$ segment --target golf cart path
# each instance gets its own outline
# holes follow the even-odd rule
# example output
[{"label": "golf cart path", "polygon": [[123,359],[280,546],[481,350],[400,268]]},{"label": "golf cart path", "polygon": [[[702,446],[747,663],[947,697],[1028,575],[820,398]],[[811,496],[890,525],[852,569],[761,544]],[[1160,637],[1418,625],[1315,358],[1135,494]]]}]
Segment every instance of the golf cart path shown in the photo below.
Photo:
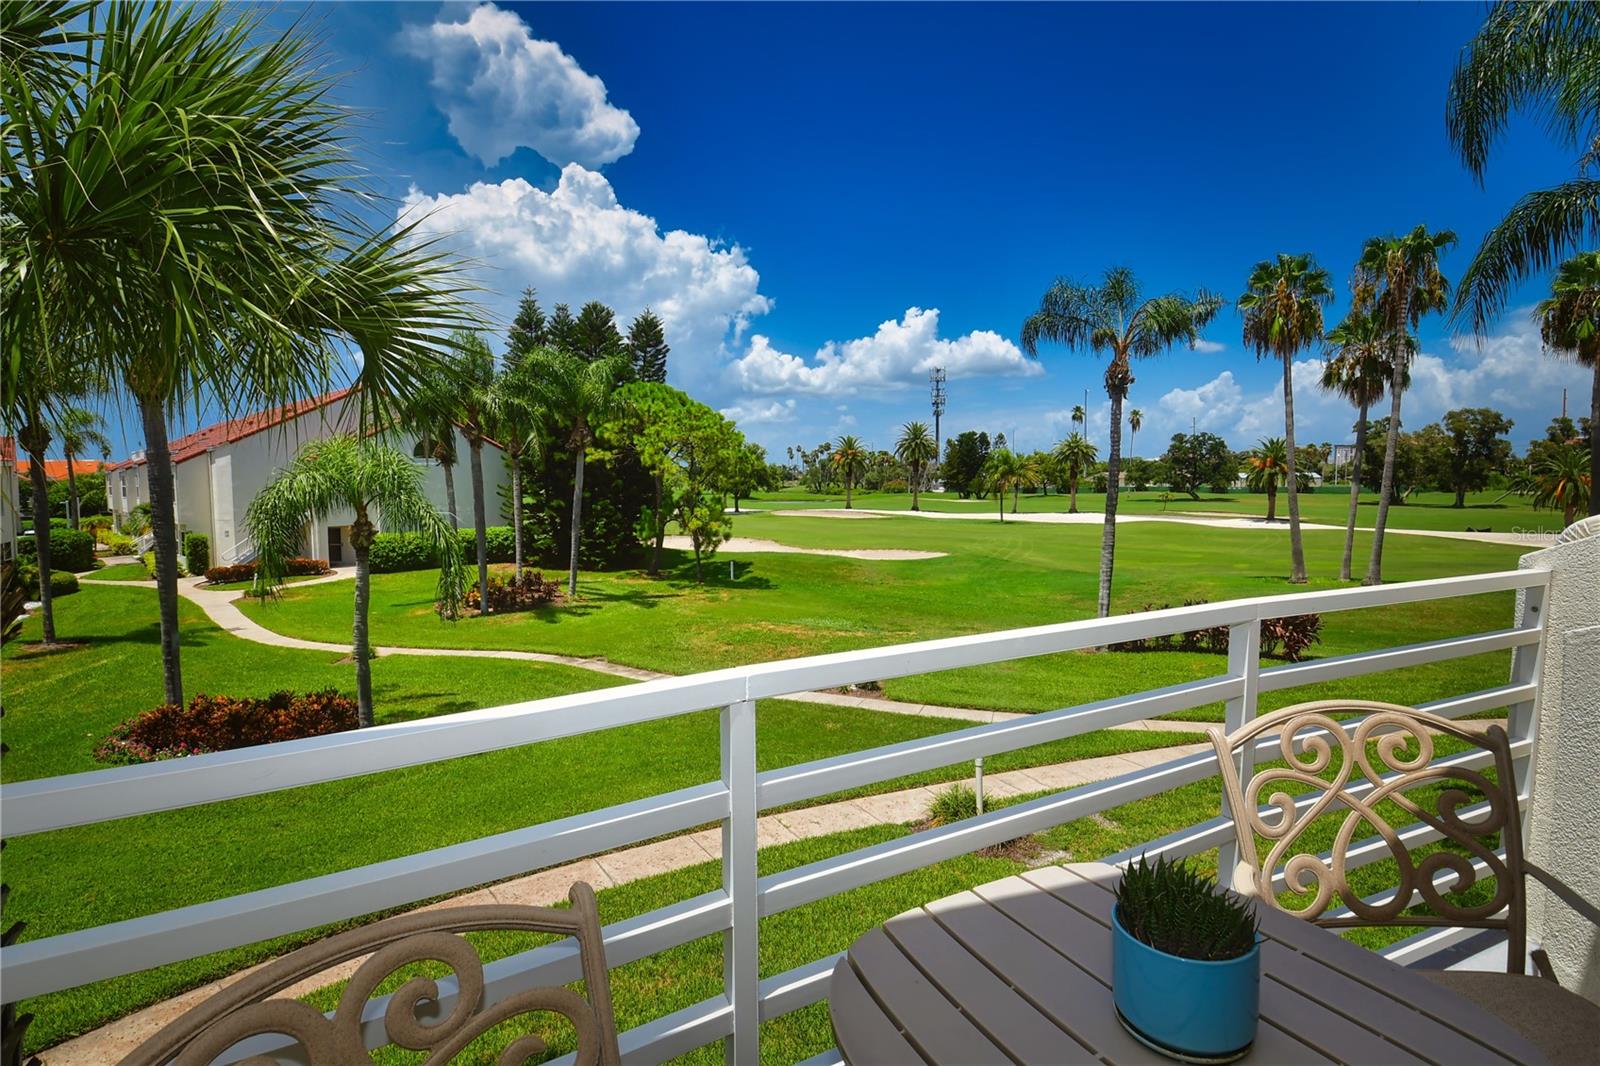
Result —
[{"label": "golf cart path", "polygon": [[[199,606],[213,623],[236,637],[267,646],[350,655],[351,645],[302,639],[268,629],[242,613],[236,603],[249,593],[242,590],[208,590],[200,578],[179,578],[179,594]],[[396,655],[497,659],[552,664],[597,672],[634,681],[656,680],[676,675],[614,663],[606,660],[513,649],[476,649],[417,647],[377,645],[372,649],[378,658]],[[878,712],[916,715],[965,721],[980,724],[1026,717],[1025,713],[913,703],[874,696],[822,691],[801,691],[780,698],[792,701],[848,707]],[[1146,719],[1111,727],[1120,730],[1194,732],[1198,728],[1192,723]],[[82,576],[79,583],[98,586],[155,588],[155,581],[105,581]],[[339,568],[332,574],[295,583],[295,588],[353,578],[354,568]]]},{"label": "golf cart path", "polygon": [[[760,512],[778,517],[842,518],[846,519],[904,517],[951,520],[995,521],[999,511],[973,512],[911,511],[907,510],[814,508],[775,510]],[[1264,519],[1244,516],[1199,515],[1188,517],[1173,512],[1157,515],[1118,514],[1117,523],[1165,522],[1241,530],[1254,529],[1289,530],[1287,520],[1268,522]],[[1420,536],[1534,547],[1554,543],[1557,533],[1477,532],[1390,528],[1385,530],[1386,535]],[[1004,521],[1025,523],[1103,525],[1104,515],[1100,512],[1066,513],[1062,512],[1008,513]],[[1345,526],[1302,521],[1303,530],[1343,531]],[[1357,532],[1372,533],[1369,528]]]}]

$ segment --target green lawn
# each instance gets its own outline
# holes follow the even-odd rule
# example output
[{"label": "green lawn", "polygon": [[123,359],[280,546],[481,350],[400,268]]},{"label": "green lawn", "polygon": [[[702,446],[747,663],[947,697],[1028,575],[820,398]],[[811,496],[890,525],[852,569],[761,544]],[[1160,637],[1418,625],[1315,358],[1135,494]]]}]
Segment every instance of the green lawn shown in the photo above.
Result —
[{"label": "green lawn", "polygon": [[143,581],[150,580],[150,576],[142,563],[120,563],[106,566],[92,574],[92,580],[117,581]]},{"label": "green lawn", "polygon": [[[719,761],[715,710],[605,732],[302,789],[10,840],[6,850],[7,918],[27,920],[29,938],[49,936],[438,847],[715,779]],[[91,750],[113,724],[160,701],[154,595],[150,590],[89,587],[58,604],[58,634],[72,645],[49,653],[8,645],[0,678],[6,699],[4,776],[9,781],[96,769]],[[373,667],[379,721],[396,721],[617,684],[605,675],[546,664],[401,656],[381,659]],[[353,687],[352,667],[335,654],[268,648],[225,634],[185,601],[180,605],[187,690],[260,695],[277,688]],[[763,770],[942,732],[965,722],[782,701],[762,702],[757,754]],[[31,1045],[43,1046],[307,940],[306,933],[36,1000]],[[986,764],[994,771],[1200,740],[1194,734],[1106,731],[992,758]],[[970,763],[881,783],[853,794],[952,780],[970,773]],[[22,640],[37,639],[37,621],[29,622]],[[148,876],[157,869],[182,876]]]},{"label": "green lawn", "polygon": [[[1465,508],[1455,509],[1453,493],[1419,492],[1407,498],[1405,504],[1390,508],[1389,528],[1461,531],[1468,527],[1505,532],[1520,530],[1560,531],[1560,513],[1534,509],[1528,498],[1496,491],[1468,494]],[[1177,492],[1164,502],[1161,490],[1125,491],[1119,494],[1119,511],[1124,514],[1151,514],[1193,512],[1264,518],[1266,511],[1266,494],[1241,491],[1221,493],[1201,492],[1199,501]],[[795,488],[760,494],[739,504],[745,510],[843,508],[843,493],[817,494]],[[1330,485],[1301,495],[1302,521],[1344,526],[1348,513],[1348,486]],[[998,511],[997,500],[960,499],[955,493],[925,493],[920,499],[922,510],[984,514]],[[856,493],[853,502],[856,509],[909,510],[912,501],[909,493]],[[1023,493],[1019,500],[1022,513],[1056,513],[1068,510],[1068,498],[1053,491],[1047,496],[1041,493]],[[1374,526],[1378,499],[1375,491],[1363,493],[1358,509],[1357,527],[1368,529]],[[1079,491],[1079,511],[1097,513],[1104,511],[1104,494]],[[1286,519],[1286,500],[1280,492],[1278,517]],[[1010,514],[1012,502],[1008,497],[1005,510]]]},{"label": "green lawn", "polygon": [[[682,553],[668,553],[671,573],[656,580],[635,571],[584,575],[577,605],[445,624],[432,611],[435,575],[424,571],[373,578],[373,640],[392,645],[516,648],[589,656],[674,673],[1090,617],[1094,612],[1100,530],[1096,526],[1012,525],[899,518],[841,520],[752,514],[736,519],[737,534],[810,547],[900,547],[949,552],[943,559],[891,562],[766,553],[724,553],[737,564],[734,581],[720,565],[700,587]],[[1145,523],[1119,530],[1115,607],[1121,612],[1189,600],[1287,594],[1287,537],[1278,530],[1233,530]],[[1166,653],[1136,655],[1078,653],[886,681],[886,695],[915,702],[1024,711],[1039,710],[1215,674],[1226,665],[1219,655]],[[1327,615],[1317,655],[1332,655],[1509,625],[1513,599],[1510,593]],[[1394,581],[1514,568],[1521,548],[1413,536],[1388,541],[1386,575]],[[276,602],[243,604],[243,611],[270,629],[315,640],[347,640],[349,588],[338,583],[286,591]],[[1345,684],[1336,691],[1420,701],[1503,681],[1507,656],[1494,655]],[[1334,587],[1342,537],[1337,532],[1307,532],[1305,541],[1313,588]],[[1313,697],[1325,691],[1309,689],[1274,694],[1279,701]]]}]

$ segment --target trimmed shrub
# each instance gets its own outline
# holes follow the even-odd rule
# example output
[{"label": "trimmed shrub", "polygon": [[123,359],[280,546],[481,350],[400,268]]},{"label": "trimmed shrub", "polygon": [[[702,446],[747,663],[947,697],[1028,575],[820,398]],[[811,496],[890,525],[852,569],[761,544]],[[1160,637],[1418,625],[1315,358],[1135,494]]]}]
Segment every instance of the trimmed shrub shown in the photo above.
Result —
[{"label": "trimmed shrub", "polygon": [[202,573],[210,568],[210,557],[209,538],[206,534],[190,532],[184,535],[182,543],[183,551],[186,561],[186,567],[190,573]]},{"label": "trimmed shrub", "polygon": [[51,517],[49,520],[49,525],[52,530],[61,530],[70,529],[70,523],[68,519],[64,517]]},{"label": "trimmed shrub", "polygon": [[[76,573],[91,570],[95,565],[95,536],[90,533],[52,525],[49,535],[52,568]],[[37,545],[34,536],[19,538],[18,547],[19,556],[33,556],[37,554]]]},{"label": "trimmed shrub", "polygon": [[137,546],[134,538],[108,529],[100,533],[99,540],[108,555],[131,555]]},{"label": "trimmed shrub", "polygon": [[[429,541],[421,533],[378,533],[369,552],[369,566],[373,574],[437,568],[439,562]],[[514,530],[509,526],[491,526],[486,528],[487,558],[489,562],[514,562],[515,546]],[[457,535],[465,558],[470,566],[476,564],[476,535],[472,527],[458,530]]]},{"label": "trimmed shrub", "polygon": [[1261,624],[1261,641],[1264,654],[1276,654],[1281,647],[1282,657],[1295,662],[1300,661],[1309,647],[1320,640],[1322,620],[1316,613],[1263,620]]},{"label": "trimmed shrub", "polygon": [[[77,576],[69,571],[51,571],[50,586],[53,598],[77,593],[80,588]],[[17,574],[18,579],[25,587],[27,599],[31,601],[40,600],[40,587],[39,572],[36,566],[24,564],[18,567]]]},{"label": "trimmed shrub", "polygon": [[[549,605],[561,597],[560,581],[545,579],[541,571],[525,571],[520,580],[513,575],[505,577],[491,577],[488,586],[490,612],[525,610]],[[470,611],[477,611],[481,603],[477,584],[473,582],[465,593],[465,607]]]},{"label": "trimmed shrub", "polygon": [[[157,576],[157,572],[155,558],[155,554],[152,550],[146,552],[141,556],[141,560],[151,580],[155,580]],[[188,571],[181,556],[176,560],[177,576],[182,577],[188,576]]]},{"label": "trimmed shrub", "polygon": [[218,584],[232,583],[253,579],[257,568],[254,563],[245,563],[207,568],[204,574],[207,583]]},{"label": "trimmed shrub", "polygon": [[266,698],[196,695],[186,708],[171,704],[159,706],[115,727],[94,751],[96,760],[116,764],[131,764],[315,736],[354,729],[358,724],[357,701],[330,689],[300,695],[287,691],[276,692]]},{"label": "trimmed shrub", "polygon": [[286,573],[290,576],[319,576],[329,573],[331,569],[326,560],[306,557],[295,557],[286,561]]}]

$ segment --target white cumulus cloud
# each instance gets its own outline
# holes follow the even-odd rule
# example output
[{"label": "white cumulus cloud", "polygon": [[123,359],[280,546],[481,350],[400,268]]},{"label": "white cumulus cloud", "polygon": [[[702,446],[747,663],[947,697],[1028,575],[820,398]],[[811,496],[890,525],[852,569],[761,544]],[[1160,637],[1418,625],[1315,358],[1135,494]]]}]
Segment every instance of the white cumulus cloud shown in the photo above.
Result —
[{"label": "white cumulus cloud", "polygon": [[911,307],[900,319],[883,321],[873,335],[841,342],[829,341],[808,360],[776,349],[765,335],[753,335],[747,352],[729,366],[733,380],[745,390],[760,393],[789,392],[828,395],[848,394],[861,390],[887,390],[911,384],[925,384],[928,370],[943,366],[951,379],[984,375],[1035,375],[1043,372],[1038,363],[1025,357],[1015,344],[991,330],[974,331],[953,339],[938,336],[939,309]]},{"label": "white cumulus cloud", "polygon": [[518,16],[486,2],[471,9],[464,21],[439,21],[406,29],[400,43],[409,53],[430,62],[436,102],[449,121],[449,130],[464,149],[491,167],[524,145],[559,167],[574,162],[593,169],[630,153],[640,130],[629,113],[609,103],[604,82],[587,72],[555,43],[534,38],[525,22]]},{"label": "white cumulus cloud", "polygon": [[662,230],[654,218],[621,205],[606,177],[576,164],[566,165],[554,190],[546,192],[518,177],[498,183],[474,183],[465,193],[428,195],[414,189],[404,201],[402,219],[419,218],[422,235],[438,237],[480,264],[480,279],[501,319],[510,320],[517,294],[526,286],[535,287],[546,312],[557,303],[569,303],[575,312],[582,303],[597,299],[610,306],[624,323],[648,306],[662,318],[673,351],[668,363],[674,378],[703,376],[711,370],[729,335],[740,336],[751,316],[767,312],[773,303],[759,291],[760,277],[741,248],[681,230]]},{"label": "white cumulus cloud", "polygon": [[797,402],[793,397],[789,399],[764,401],[757,399],[736,403],[720,409],[720,413],[742,427],[777,424],[791,422],[795,419]]},{"label": "white cumulus cloud", "polygon": [[1194,351],[1213,354],[1226,350],[1226,345],[1217,342],[1201,338],[1196,340],[1193,346]]}]

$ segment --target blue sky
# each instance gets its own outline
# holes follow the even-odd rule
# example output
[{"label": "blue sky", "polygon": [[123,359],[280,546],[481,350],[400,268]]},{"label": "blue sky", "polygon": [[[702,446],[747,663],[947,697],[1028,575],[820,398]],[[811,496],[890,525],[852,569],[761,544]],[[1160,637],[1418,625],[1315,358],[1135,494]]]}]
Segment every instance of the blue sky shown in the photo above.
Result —
[{"label": "blue sky", "polygon": [[[1280,251],[1312,251],[1339,283],[1329,325],[1346,309],[1344,281],[1363,238],[1424,223],[1461,235],[1446,272],[1458,277],[1483,233],[1521,193],[1565,179],[1574,161],[1529,121],[1516,121],[1478,188],[1444,139],[1443,100],[1455,58],[1482,18],[1476,4],[999,5],[461,4],[330,4],[297,11],[323,33],[347,103],[366,112],[360,149],[378,188],[478,260],[491,312],[506,319],[522,286],[534,284],[549,303],[601,298],[629,317],[647,302],[668,320],[672,381],[727,412],[772,452],[849,431],[886,448],[900,422],[927,416],[926,364],[951,366],[946,434],[979,427],[1043,448],[1068,429],[1066,411],[1089,391],[1092,436],[1105,441],[1105,400],[1095,357],[1049,349],[1036,365],[1016,351],[1018,326],[1055,275],[1090,278],[1114,263],[1133,267],[1151,292],[1206,287],[1236,297],[1252,263]],[[1208,330],[1207,352],[1178,351],[1141,364],[1129,403],[1146,414],[1137,451],[1158,455],[1169,433],[1198,424],[1244,447],[1281,424],[1280,372],[1243,351],[1231,309]],[[1542,355],[1525,312],[1511,312],[1484,345],[1448,337],[1442,322],[1428,322],[1407,424],[1419,425],[1453,406],[1491,404],[1513,415],[1521,442],[1559,410],[1563,384],[1583,398],[1585,376]],[[1296,368],[1300,439],[1341,439],[1351,414],[1314,390],[1317,352]],[[1513,303],[1527,307],[1546,286],[1541,277]]]}]

